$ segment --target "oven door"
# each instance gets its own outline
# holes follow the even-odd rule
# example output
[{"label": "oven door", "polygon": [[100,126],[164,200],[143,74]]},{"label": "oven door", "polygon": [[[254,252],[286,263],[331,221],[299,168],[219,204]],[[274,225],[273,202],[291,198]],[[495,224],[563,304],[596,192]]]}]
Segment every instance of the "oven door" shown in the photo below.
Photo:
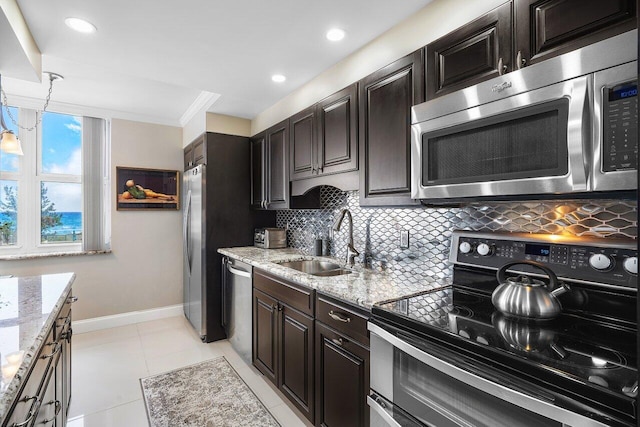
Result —
[{"label": "oven door", "polygon": [[412,128],[412,198],[432,200],[498,196],[569,193],[588,191],[588,157],[591,135],[589,91],[593,76],[587,75],[508,97],[414,124]]},{"label": "oven door", "polygon": [[[462,367],[462,356],[442,348],[434,342],[418,343],[417,338],[409,334],[392,333],[374,323],[369,323],[371,350],[371,394],[367,400],[371,409],[371,421],[376,420],[378,426],[396,426],[473,427],[541,427],[545,426],[604,427],[604,424],[553,404],[554,396],[515,378],[509,377],[493,368],[495,372],[488,368],[480,375]],[[502,378],[499,382],[488,378]]]}]

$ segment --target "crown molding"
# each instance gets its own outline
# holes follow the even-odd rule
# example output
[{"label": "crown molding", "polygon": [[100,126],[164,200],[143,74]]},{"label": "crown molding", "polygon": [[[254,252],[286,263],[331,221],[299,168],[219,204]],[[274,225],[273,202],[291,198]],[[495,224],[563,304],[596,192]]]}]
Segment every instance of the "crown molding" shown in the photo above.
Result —
[{"label": "crown molding", "polygon": [[220,97],[222,95],[206,91],[201,91],[200,93],[193,102],[187,109],[180,119],[179,122],[181,127],[185,127],[188,122],[199,112],[208,110]]}]

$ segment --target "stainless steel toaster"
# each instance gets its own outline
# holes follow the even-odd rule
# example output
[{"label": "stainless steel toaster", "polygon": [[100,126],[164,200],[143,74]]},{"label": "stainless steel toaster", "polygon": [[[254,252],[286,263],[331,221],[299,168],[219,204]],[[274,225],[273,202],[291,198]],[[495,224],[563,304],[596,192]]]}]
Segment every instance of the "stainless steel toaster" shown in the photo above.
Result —
[{"label": "stainless steel toaster", "polygon": [[281,228],[256,228],[254,235],[254,246],[261,248],[267,249],[274,248],[283,248],[287,247],[286,230]]}]

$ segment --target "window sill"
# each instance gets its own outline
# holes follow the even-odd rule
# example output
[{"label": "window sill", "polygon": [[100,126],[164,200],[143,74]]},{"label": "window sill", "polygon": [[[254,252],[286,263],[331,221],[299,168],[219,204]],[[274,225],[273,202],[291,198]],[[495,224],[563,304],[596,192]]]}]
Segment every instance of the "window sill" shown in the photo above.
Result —
[{"label": "window sill", "polygon": [[90,251],[58,252],[36,253],[28,254],[6,255],[0,255],[0,261],[28,260],[44,258],[62,257],[75,256],[98,255],[103,254],[109,254],[113,251],[109,250],[97,250],[95,251]]}]

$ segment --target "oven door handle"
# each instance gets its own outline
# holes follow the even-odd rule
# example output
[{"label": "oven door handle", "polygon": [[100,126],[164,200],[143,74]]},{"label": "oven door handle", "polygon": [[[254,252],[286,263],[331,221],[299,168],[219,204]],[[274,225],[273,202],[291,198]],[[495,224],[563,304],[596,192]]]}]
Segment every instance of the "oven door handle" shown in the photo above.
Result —
[{"label": "oven door handle", "polygon": [[367,396],[367,402],[368,406],[380,416],[389,426],[394,427],[402,427],[383,407],[381,403],[379,403],[375,398],[374,400],[371,396]]},{"label": "oven door handle", "polygon": [[556,421],[571,425],[579,425],[583,427],[606,427],[607,425],[591,418],[585,417],[530,395],[523,391],[507,387],[472,373],[421,350],[402,340],[378,325],[368,322],[368,330],[373,334],[386,341],[396,348],[423,363],[445,374],[477,389],[501,399],[512,403],[535,413],[541,414]]}]

